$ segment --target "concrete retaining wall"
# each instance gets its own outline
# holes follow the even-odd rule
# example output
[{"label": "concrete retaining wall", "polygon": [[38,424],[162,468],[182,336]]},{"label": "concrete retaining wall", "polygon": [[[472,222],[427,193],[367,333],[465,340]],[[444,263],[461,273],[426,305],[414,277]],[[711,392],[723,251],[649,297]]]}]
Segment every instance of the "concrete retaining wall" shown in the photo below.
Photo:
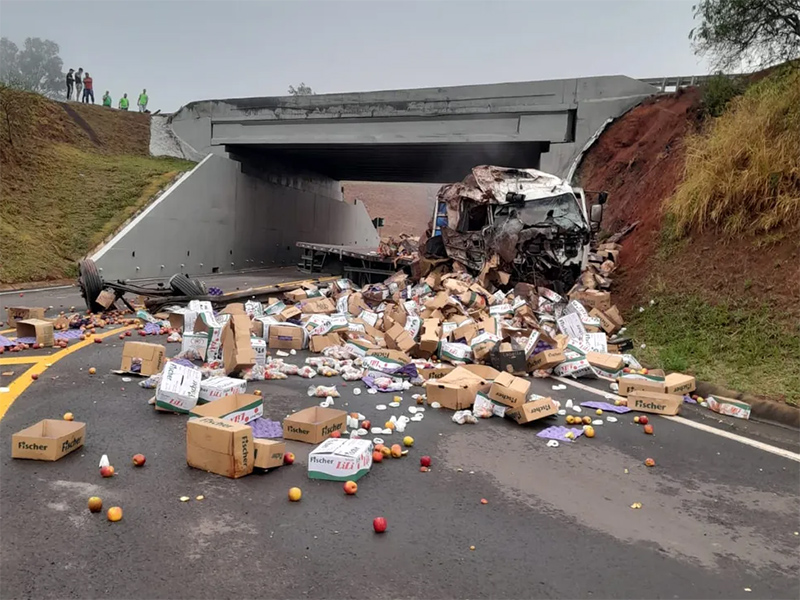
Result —
[{"label": "concrete retaining wall", "polygon": [[379,240],[364,205],[343,203],[339,182],[282,167],[249,166],[222,156],[209,155],[130,223],[93,256],[106,279],[141,279],[166,277],[178,272],[186,272],[193,276],[265,266],[291,264],[297,261],[300,253],[294,244],[298,241],[376,246]]}]

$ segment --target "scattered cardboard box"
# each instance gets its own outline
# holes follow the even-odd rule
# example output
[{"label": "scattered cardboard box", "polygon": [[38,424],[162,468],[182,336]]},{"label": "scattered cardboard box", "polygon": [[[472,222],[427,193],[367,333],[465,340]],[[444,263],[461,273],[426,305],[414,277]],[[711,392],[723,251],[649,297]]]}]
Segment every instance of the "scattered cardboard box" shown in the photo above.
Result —
[{"label": "scattered cardboard box", "polygon": [[522,375],[526,374],[526,360],[524,348],[512,341],[510,337],[505,337],[495,344],[489,354],[489,359],[492,367],[499,371]]},{"label": "scattered cardboard box", "polygon": [[155,403],[157,408],[180,413],[187,413],[197,405],[202,374],[200,370],[182,365],[168,360],[163,369],[162,374],[156,389]]},{"label": "scattered cardboard box", "polygon": [[272,325],[269,329],[268,345],[270,349],[302,349],[305,335],[303,329],[300,327],[289,325]]},{"label": "scattered cardboard box", "polygon": [[590,365],[607,371],[614,372],[618,371],[624,367],[624,360],[621,355],[593,352],[587,352],[586,358]]},{"label": "scattered cardboard box", "polygon": [[[120,369],[121,372],[144,376],[150,376],[157,373],[160,373],[163,368],[165,360],[166,349],[163,345],[157,344],[138,342],[126,342],[123,346],[123,351]],[[136,368],[138,364],[138,371]]]},{"label": "scattered cardboard box", "polygon": [[520,377],[516,377],[506,372],[500,372],[493,382],[488,395],[490,399],[510,407],[518,407],[525,403],[530,386],[530,382]]},{"label": "scattered cardboard box", "polygon": [[298,307],[294,306],[288,306],[277,315],[279,319],[284,322],[291,320],[298,320],[302,313]]},{"label": "scattered cardboard box", "polygon": [[655,381],[643,378],[625,377],[618,377],[617,382],[619,387],[618,394],[622,396],[627,396],[634,391],[644,391],[660,393],[665,393],[665,386],[663,381]]},{"label": "scattered cardboard box", "polygon": [[673,394],[685,394],[690,393],[696,389],[696,381],[695,377],[678,373],[672,373],[665,376],[664,384],[666,393]]},{"label": "scattered cardboard box", "polygon": [[420,337],[419,350],[421,354],[429,356],[437,352],[439,346],[441,334],[441,322],[437,319],[424,319],[422,327],[422,331]]},{"label": "scattered cardboard box", "polygon": [[629,392],[627,403],[628,408],[635,411],[669,415],[677,415],[683,403],[683,397],[679,395],[647,390],[635,389]]},{"label": "scattered cardboard box", "polygon": [[487,392],[490,386],[485,380],[460,366],[439,379],[429,379],[424,385],[426,391],[428,403],[438,402],[442,407],[454,410],[461,410],[469,408],[473,403],[478,392]]},{"label": "scattered cardboard box", "polygon": [[337,333],[329,333],[322,335],[315,335],[310,337],[309,348],[313,353],[320,353],[326,348],[332,346],[337,346],[341,344],[341,339]]},{"label": "scattered cardboard box", "polygon": [[253,442],[255,454],[254,463],[254,467],[260,469],[270,469],[279,467],[284,464],[285,446],[285,442],[282,440],[255,438]]},{"label": "scattered cardboard box", "polygon": [[[198,399],[200,404],[208,403],[233,394],[244,394],[246,391],[247,383],[244,379],[233,378],[225,376],[216,376],[201,381]],[[208,415],[212,417],[217,415]]]},{"label": "scattered cardboard box", "polygon": [[116,299],[116,296],[114,292],[109,290],[102,290],[95,300],[95,302],[107,310],[113,305]]},{"label": "scattered cardboard box", "polygon": [[267,350],[267,344],[266,340],[259,338],[251,338],[250,342],[255,358],[255,365],[265,365],[267,356],[266,354]]},{"label": "scattered cardboard box", "polygon": [[345,432],[347,412],[326,407],[313,406],[297,412],[285,418],[283,423],[284,439],[293,440],[314,444],[318,444],[327,438],[335,431]]},{"label": "scattered cardboard box", "polygon": [[719,414],[731,416],[737,418],[749,420],[751,412],[751,406],[745,402],[719,396],[710,396],[706,398],[709,409]]},{"label": "scattered cardboard box", "polygon": [[548,370],[567,360],[562,350],[558,349],[550,349],[532,355],[528,363],[528,367],[531,371],[536,370]]},{"label": "scattered cardboard box", "polygon": [[44,320],[46,309],[42,307],[7,307],[6,310],[7,320],[9,327],[16,328],[16,322],[20,320],[37,319]]},{"label": "scattered cardboard box", "polygon": [[81,422],[50,419],[45,419],[12,435],[12,458],[51,461],[55,461],[84,445],[85,441],[86,424]]},{"label": "scattered cardboard box", "polygon": [[330,314],[336,312],[336,305],[330,298],[316,298],[306,300],[301,303],[301,312],[305,314]]},{"label": "scattered cardboard box", "polygon": [[233,314],[223,330],[223,363],[227,374],[235,373],[251,368],[255,363],[255,355],[250,340],[250,319],[245,313],[242,305],[242,314]]},{"label": "scattered cardboard box", "polygon": [[331,438],[324,441],[308,454],[308,478],[336,481],[355,481],[369,472],[372,462],[373,443],[367,440],[336,438]]},{"label": "scattered cardboard box", "polygon": [[237,478],[251,474],[254,466],[254,447],[252,430],[250,426],[212,417],[191,418],[187,424],[187,448],[186,459],[189,466],[231,478]]},{"label": "scattered cardboard box", "polygon": [[263,397],[251,394],[235,393],[195,407],[190,410],[190,415],[197,417],[212,417],[245,424],[263,415]]},{"label": "scattered cardboard box", "polygon": [[294,290],[285,292],[284,297],[291,302],[297,303],[308,298],[306,290],[298,288]]},{"label": "scattered cardboard box", "polygon": [[23,338],[34,337],[37,343],[43,346],[50,347],[54,345],[54,326],[52,322],[36,318],[16,320],[16,332],[17,338]]},{"label": "scattered cardboard box", "polygon": [[386,340],[389,348],[399,350],[405,353],[409,352],[415,348],[416,344],[408,332],[398,323],[396,323],[386,331]]},{"label": "scattered cardboard box", "polygon": [[509,417],[519,424],[526,424],[531,422],[557,413],[557,407],[554,401],[550,397],[545,397],[530,401],[514,408],[510,408],[505,411],[505,416]]},{"label": "scattered cardboard box", "polygon": [[440,367],[425,369],[418,369],[418,373],[424,381],[440,379],[451,372],[456,368],[452,366],[443,366],[445,367]]}]

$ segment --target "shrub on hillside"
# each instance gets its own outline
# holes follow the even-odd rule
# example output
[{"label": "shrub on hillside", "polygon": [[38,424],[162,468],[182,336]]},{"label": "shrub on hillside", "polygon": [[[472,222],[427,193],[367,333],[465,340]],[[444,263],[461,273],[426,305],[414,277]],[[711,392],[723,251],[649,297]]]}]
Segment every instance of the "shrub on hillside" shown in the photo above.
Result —
[{"label": "shrub on hillside", "polygon": [[702,116],[718,117],[723,114],[732,100],[743,93],[745,88],[743,83],[739,78],[731,77],[718,73],[709,79],[702,87]]},{"label": "shrub on hillside", "polygon": [[742,95],[731,102],[727,111],[709,124],[705,131],[686,139],[686,159],[684,179],[667,203],[667,211],[673,215],[679,231],[716,229],[732,235],[746,231],[765,231],[787,224],[796,225],[800,220],[800,69],[786,67],[753,85]]}]

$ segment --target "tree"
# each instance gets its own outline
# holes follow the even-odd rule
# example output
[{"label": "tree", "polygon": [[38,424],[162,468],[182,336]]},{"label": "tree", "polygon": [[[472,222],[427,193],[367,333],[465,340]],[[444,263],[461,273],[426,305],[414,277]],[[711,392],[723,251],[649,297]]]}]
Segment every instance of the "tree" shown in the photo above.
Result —
[{"label": "tree", "polygon": [[689,35],[697,55],[710,55],[714,69],[727,70],[754,67],[763,67],[797,58],[800,54],[800,0],[702,0],[693,7],[695,21],[699,22]]},{"label": "tree", "polygon": [[303,81],[295,88],[294,86],[290,85],[288,89],[288,93],[293,96],[307,96],[315,94],[311,87],[307,86]]},{"label": "tree", "polygon": [[19,49],[12,41],[5,37],[0,40],[0,81],[7,86],[34,92],[51,97],[65,97],[65,75],[62,70],[63,62],[59,55],[59,47],[57,43],[39,38],[26,38],[23,49]]}]

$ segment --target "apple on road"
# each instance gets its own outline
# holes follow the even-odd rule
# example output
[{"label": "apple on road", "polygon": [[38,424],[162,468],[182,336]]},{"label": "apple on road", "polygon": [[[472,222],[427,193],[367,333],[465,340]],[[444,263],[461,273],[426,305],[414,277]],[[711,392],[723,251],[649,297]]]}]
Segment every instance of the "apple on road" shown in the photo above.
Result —
[{"label": "apple on road", "polygon": [[373,520],[373,528],[376,533],[382,533],[386,531],[387,527],[387,520],[383,517],[378,517]]}]

